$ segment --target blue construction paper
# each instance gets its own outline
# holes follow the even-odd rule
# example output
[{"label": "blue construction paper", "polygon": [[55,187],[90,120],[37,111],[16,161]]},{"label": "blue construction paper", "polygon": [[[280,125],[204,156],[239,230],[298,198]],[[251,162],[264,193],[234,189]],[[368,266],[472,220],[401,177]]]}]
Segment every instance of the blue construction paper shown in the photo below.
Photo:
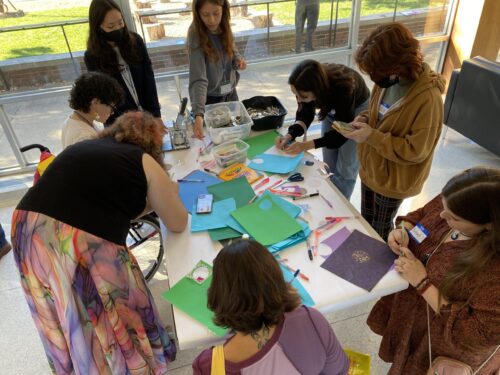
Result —
[{"label": "blue construction paper", "polygon": [[284,240],[270,246],[268,248],[269,251],[274,254],[280,251],[299,243],[305,241],[308,236],[310,235],[311,231],[308,224],[302,221],[298,221],[302,228],[303,229],[299,232]]},{"label": "blue construction paper", "polygon": [[280,264],[281,269],[283,273],[284,278],[286,282],[290,282],[292,279],[292,286],[296,288],[301,298],[303,304],[308,307],[311,307],[315,305],[314,301],[310,295],[299,281],[298,278],[294,278],[294,277],[293,273],[282,265]]},{"label": "blue construction paper", "polygon": [[186,210],[191,213],[193,212],[193,207],[196,203],[197,198],[199,194],[207,194],[208,192],[207,187],[221,182],[222,180],[212,175],[199,170],[194,170],[182,179],[189,179],[204,180],[204,182],[179,182],[179,195]]},{"label": "blue construction paper", "polygon": [[245,229],[230,215],[228,216],[230,216],[228,220],[226,221],[226,225],[231,228],[237,231],[242,234],[246,233]]},{"label": "blue construction paper", "polygon": [[232,211],[236,210],[236,204],[234,198],[230,198],[213,203],[212,210],[211,214],[197,214],[195,208],[193,208],[191,223],[191,231],[195,232],[226,227],[226,223]]},{"label": "blue construction paper", "polygon": [[258,202],[264,198],[262,197],[270,197],[273,201],[275,203],[279,206],[287,213],[292,217],[295,218],[301,213],[301,208],[290,202],[277,195],[273,194],[270,192],[266,190],[263,195],[256,200]]},{"label": "blue construction paper", "polygon": [[[254,157],[248,166],[249,167],[255,170],[263,171],[267,172],[283,174],[289,173],[295,170],[298,166],[304,155],[303,152],[294,157],[291,157],[279,155],[269,154],[260,154]],[[260,160],[262,162],[257,162]]]}]

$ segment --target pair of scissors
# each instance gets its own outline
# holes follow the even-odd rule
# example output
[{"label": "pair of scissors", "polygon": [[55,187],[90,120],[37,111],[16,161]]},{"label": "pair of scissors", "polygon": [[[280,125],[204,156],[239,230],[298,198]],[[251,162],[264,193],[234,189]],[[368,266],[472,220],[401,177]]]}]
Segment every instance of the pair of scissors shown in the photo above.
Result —
[{"label": "pair of scissors", "polygon": [[286,183],[291,182],[295,182],[304,181],[304,178],[300,172],[298,172],[291,175],[286,179],[281,182],[275,186],[273,186],[274,189]]}]

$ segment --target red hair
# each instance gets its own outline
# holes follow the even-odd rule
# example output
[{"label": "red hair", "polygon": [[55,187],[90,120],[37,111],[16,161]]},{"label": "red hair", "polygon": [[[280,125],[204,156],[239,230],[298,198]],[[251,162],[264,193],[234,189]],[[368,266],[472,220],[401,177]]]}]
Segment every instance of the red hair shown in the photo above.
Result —
[{"label": "red hair", "polygon": [[410,30],[401,23],[394,22],[378,26],[364,41],[355,54],[355,60],[359,67],[364,73],[369,74],[372,80],[376,81],[388,75],[394,74],[416,81],[422,70],[423,58],[418,40],[414,38]]}]

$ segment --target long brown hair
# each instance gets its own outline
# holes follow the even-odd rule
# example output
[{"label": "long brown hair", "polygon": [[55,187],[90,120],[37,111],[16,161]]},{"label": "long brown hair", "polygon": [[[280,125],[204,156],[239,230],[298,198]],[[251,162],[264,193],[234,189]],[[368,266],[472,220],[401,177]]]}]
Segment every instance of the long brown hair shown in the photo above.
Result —
[{"label": "long brown hair", "polygon": [[[93,0],[90,5],[89,10],[89,36],[87,42],[87,51],[96,59],[99,70],[105,73],[112,74],[116,74],[120,72],[117,54],[106,40],[105,40],[101,26],[108,12],[113,9],[122,13],[118,5],[112,0]],[[126,62],[130,65],[137,64],[141,59],[137,49],[137,45],[136,36],[128,30],[126,24],[124,24],[124,33],[122,41],[117,44],[121,55]]]},{"label": "long brown hair", "polygon": [[441,295],[449,299],[458,291],[471,290],[469,282],[472,277],[485,269],[492,260],[500,256],[500,169],[476,167],[467,170],[452,178],[442,189],[442,195],[450,211],[461,218],[476,224],[491,224],[491,228],[484,230],[472,239],[471,247],[467,250],[458,255],[439,288]]},{"label": "long brown hair", "polygon": [[214,321],[218,326],[225,327],[247,334],[260,330],[263,326],[268,327],[278,324],[284,318],[284,313],[296,309],[301,303],[296,289],[284,280],[283,274],[278,263],[271,253],[261,244],[252,240],[239,240],[223,248],[214,260],[212,282],[208,292],[208,308],[214,312]]},{"label": "long brown hair", "polygon": [[201,18],[200,9],[208,2],[214,5],[222,7],[222,15],[220,25],[221,34],[220,35],[223,48],[228,57],[231,59],[235,56],[234,43],[234,38],[230,24],[230,8],[228,0],[194,0],[192,6],[193,20],[189,28],[189,32],[195,32],[198,36],[200,45],[210,62],[215,62],[219,61],[220,57],[215,47],[210,40],[208,33],[209,31]]},{"label": "long brown hair", "polygon": [[316,98],[315,103],[316,108],[320,108],[319,117],[322,121],[331,110],[334,102],[333,92],[333,88],[337,87],[341,88],[343,94],[348,96],[353,94],[355,85],[355,80],[354,73],[348,70],[345,66],[338,64],[322,64],[314,60],[304,60],[295,67],[289,77],[288,83],[294,86],[297,91],[312,92]]},{"label": "long brown hair", "polygon": [[414,38],[410,30],[402,24],[397,22],[392,22],[379,26],[371,32],[369,36],[365,38],[355,55],[355,60],[361,71],[369,75],[373,81],[395,74],[416,81],[422,71],[423,57],[418,40]]},{"label": "long brown hair", "polygon": [[110,137],[114,138],[117,142],[133,144],[141,147],[144,151],[155,159],[162,167],[164,166],[162,148],[162,144],[158,144],[157,138],[157,134],[165,131],[160,128],[164,125],[159,124],[150,113],[138,111],[129,111],[117,118],[113,124],[99,133],[99,138]]}]

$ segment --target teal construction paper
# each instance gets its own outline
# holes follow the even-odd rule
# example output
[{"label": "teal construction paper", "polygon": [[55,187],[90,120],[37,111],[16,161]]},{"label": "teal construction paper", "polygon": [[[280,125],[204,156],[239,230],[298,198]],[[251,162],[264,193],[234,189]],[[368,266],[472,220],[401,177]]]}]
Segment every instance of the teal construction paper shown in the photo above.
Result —
[{"label": "teal construction paper", "polygon": [[298,166],[304,155],[303,152],[294,157],[291,157],[279,155],[269,154],[259,154],[253,158],[248,166],[249,167],[255,170],[282,174],[286,174],[291,172],[295,170]]},{"label": "teal construction paper", "polygon": [[296,288],[301,298],[302,302],[305,306],[311,307],[315,305],[314,301],[310,295],[298,279],[298,277],[294,279],[294,276],[292,272],[282,265],[280,264],[281,269],[286,282],[290,282],[292,279],[292,286]]},{"label": "teal construction paper", "polygon": [[230,198],[213,203],[212,210],[211,214],[197,214],[195,208],[193,209],[191,221],[191,231],[194,232],[202,231],[210,229],[222,228],[227,226],[226,222],[230,213],[236,209],[236,204],[234,199]]},{"label": "teal construction paper", "polygon": [[209,193],[214,194],[214,201],[217,201],[229,198],[234,198],[237,208],[241,207],[247,204],[255,195],[253,190],[247,180],[244,176],[228,181],[212,185],[207,189]]},{"label": "teal construction paper", "polygon": [[306,222],[302,221],[298,221],[300,226],[301,224],[302,230],[288,238],[284,240],[270,246],[268,248],[269,251],[274,254],[278,253],[280,251],[297,244],[306,240],[306,239],[311,233],[309,226]]},{"label": "teal construction paper", "polygon": [[301,213],[301,208],[281,197],[270,192],[266,190],[262,196],[255,201],[259,202],[262,198],[263,197],[269,197],[286,212],[292,217],[295,218]]}]

